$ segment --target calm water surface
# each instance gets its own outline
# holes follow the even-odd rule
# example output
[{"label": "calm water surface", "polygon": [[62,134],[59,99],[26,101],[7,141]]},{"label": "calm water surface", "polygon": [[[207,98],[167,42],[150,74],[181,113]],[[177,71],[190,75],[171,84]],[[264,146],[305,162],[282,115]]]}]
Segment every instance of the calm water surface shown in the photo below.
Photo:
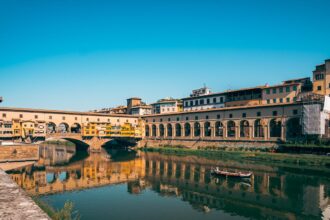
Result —
[{"label": "calm water surface", "polygon": [[[31,195],[38,196],[44,201],[56,209],[61,209],[66,201],[73,202],[82,219],[142,219],[146,220],[187,219],[330,219],[330,168],[302,168],[255,163],[242,163],[238,161],[224,160],[213,160],[191,156],[184,157],[119,150],[108,150],[101,153],[89,155],[85,153],[75,151],[75,147],[59,146],[46,146],[41,148],[40,153],[41,159],[34,165],[15,170],[9,172],[13,179]],[[210,170],[213,165],[228,169],[244,171],[252,171],[254,175],[250,180],[241,180],[211,177]]]}]

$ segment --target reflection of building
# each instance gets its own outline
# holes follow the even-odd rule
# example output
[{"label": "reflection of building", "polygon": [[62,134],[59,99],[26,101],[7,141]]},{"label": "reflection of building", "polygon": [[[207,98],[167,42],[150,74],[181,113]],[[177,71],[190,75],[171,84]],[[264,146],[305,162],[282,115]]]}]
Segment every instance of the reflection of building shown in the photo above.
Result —
[{"label": "reflection of building", "polygon": [[[317,182],[315,176],[302,175],[293,173],[277,173],[276,168],[264,165],[259,166],[254,164],[243,164],[236,162],[230,162],[214,161],[200,158],[197,162],[195,157],[164,156],[157,154],[149,153],[145,156],[146,164],[146,180],[151,184],[153,189],[161,194],[166,196],[177,187],[178,195],[182,195],[182,199],[188,202],[196,209],[207,212],[210,208],[236,215],[256,219],[264,219],[268,218],[277,219],[319,219],[322,212],[326,214],[329,204],[330,192],[326,190],[323,184],[330,184],[329,180],[319,178]],[[254,176],[248,181],[244,181],[235,179],[217,178],[212,178],[210,174],[210,167],[215,166],[225,167],[229,169],[248,170],[253,170]],[[313,182],[313,185],[307,184]]]}]

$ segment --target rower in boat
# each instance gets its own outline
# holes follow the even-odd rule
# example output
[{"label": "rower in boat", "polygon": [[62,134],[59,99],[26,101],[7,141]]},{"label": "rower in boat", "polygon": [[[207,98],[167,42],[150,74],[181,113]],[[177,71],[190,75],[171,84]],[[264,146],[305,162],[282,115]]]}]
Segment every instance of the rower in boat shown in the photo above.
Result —
[{"label": "rower in boat", "polygon": [[250,178],[252,176],[252,172],[232,172],[224,170],[220,170],[219,167],[215,167],[217,168],[211,170],[211,174],[217,176],[235,177],[242,178]]}]

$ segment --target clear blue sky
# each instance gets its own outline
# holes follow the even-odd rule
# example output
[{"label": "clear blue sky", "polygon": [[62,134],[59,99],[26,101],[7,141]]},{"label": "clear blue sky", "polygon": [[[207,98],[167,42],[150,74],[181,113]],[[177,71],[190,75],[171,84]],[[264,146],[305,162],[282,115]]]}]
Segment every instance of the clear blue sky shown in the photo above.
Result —
[{"label": "clear blue sky", "polygon": [[125,99],[132,96],[139,96],[149,103],[168,96],[179,98],[188,96],[192,89],[202,87],[204,83],[215,91],[258,85],[278,83],[285,79],[309,76],[314,67],[330,57],[330,0],[161,0],[119,0],[115,1],[79,0],[0,0],[0,96],[5,97],[1,106],[8,106],[76,110],[86,110],[125,104]]}]

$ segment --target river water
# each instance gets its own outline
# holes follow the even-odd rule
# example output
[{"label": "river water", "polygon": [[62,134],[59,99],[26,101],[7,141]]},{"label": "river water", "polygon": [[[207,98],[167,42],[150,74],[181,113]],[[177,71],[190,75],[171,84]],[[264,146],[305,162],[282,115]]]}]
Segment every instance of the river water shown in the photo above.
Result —
[{"label": "river water", "polygon": [[[330,168],[304,168],[257,163],[226,160],[214,160],[193,156],[179,156],[121,150],[105,150],[101,153],[89,154],[75,151],[75,147],[50,145],[40,148],[40,160],[33,165],[10,171],[11,177],[32,196],[36,196],[55,209],[61,209],[67,200],[73,202],[75,209],[83,220],[124,219],[164,220],[187,219],[293,219],[330,219]],[[216,166],[230,170],[253,171],[253,176],[249,179],[214,178],[210,174],[210,169]]]}]

